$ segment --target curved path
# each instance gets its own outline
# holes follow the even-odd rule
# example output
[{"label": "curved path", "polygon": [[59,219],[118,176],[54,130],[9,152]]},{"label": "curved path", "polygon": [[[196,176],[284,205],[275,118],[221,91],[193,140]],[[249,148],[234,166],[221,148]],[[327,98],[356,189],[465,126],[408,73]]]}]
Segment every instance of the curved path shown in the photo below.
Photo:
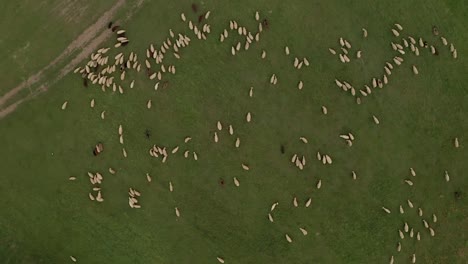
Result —
[{"label": "curved path", "polygon": [[[0,98],[0,119],[11,113],[22,103],[37,96],[41,92],[47,91],[49,86],[55,83],[61,79],[73,69],[82,61],[88,57],[92,52],[98,49],[99,45],[112,35],[111,31],[107,30],[107,24],[111,21],[118,9],[126,3],[126,0],[117,0],[117,2],[107,11],[92,25],[88,28],[74,40],[70,43],[66,49],[56,58],[45,67],[35,74],[31,76],[26,80],[2,96]],[[43,80],[43,76],[44,72],[68,58],[74,52],[81,49],[81,52],[66,65],[50,83],[44,82],[32,93],[25,97],[17,100],[6,106],[6,104],[10,99],[29,86],[39,83]],[[135,8],[140,7],[144,0],[136,1]],[[126,20],[130,18],[135,9],[126,18]]]}]

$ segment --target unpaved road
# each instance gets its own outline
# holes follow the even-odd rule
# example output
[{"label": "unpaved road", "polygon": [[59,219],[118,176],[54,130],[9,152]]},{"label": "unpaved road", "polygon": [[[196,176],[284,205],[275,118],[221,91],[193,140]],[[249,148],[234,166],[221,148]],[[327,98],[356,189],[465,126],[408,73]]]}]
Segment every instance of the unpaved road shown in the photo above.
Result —
[{"label": "unpaved road", "polygon": [[[126,0],[117,0],[117,2],[108,10],[92,25],[88,28],[74,40],[70,43],[66,49],[56,58],[45,67],[35,74],[29,77],[28,79],[12,89],[0,98],[0,120],[15,110],[19,104],[35,97],[42,92],[47,91],[48,87],[61,79],[73,69],[82,61],[86,58],[94,51],[98,49],[99,45],[112,35],[111,31],[107,29],[107,24],[111,21],[118,9],[126,3]],[[81,52],[66,65],[50,83],[43,82],[35,91],[24,98],[22,98],[6,106],[6,104],[10,99],[29,86],[37,84],[43,81],[43,76],[44,72],[68,58],[74,52],[81,49]],[[136,9],[140,7],[144,0],[140,0],[135,2],[135,9],[125,18],[128,20]]]}]

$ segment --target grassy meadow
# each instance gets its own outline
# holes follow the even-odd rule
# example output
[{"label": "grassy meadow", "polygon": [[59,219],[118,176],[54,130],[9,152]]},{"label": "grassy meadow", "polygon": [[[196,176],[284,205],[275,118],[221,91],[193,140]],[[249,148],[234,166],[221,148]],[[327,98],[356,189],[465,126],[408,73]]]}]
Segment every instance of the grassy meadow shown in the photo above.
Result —
[{"label": "grassy meadow", "polygon": [[[416,254],[417,263],[468,263],[468,236],[467,172],[468,168],[467,76],[468,6],[462,1],[297,1],[198,1],[198,14],[193,13],[190,1],[148,1],[130,16],[131,2],[125,5],[115,19],[127,33],[130,45],[114,49],[115,37],[106,41],[101,47],[112,47],[109,52],[110,62],[117,53],[137,53],[143,69],[146,50],[151,42],[158,46],[169,36],[169,29],[189,36],[192,40],[189,46],[181,50],[181,60],[168,55],[163,63],[176,65],[177,73],[164,75],[169,87],[155,91],[144,71],[130,71],[122,84],[126,93],[102,92],[99,85],[83,86],[80,75],[71,73],[0,121],[0,263],[72,263],[69,256],[75,256],[79,263],[217,263],[216,257],[223,257],[226,263],[387,263],[393,254],[396,263],[411,263],[411,254]],[[8,1],[3,2],[1,32],[6,32],[0,42],[2,94],[48,64],[78,35],[112,5],[113,1],[83,1],[82,15],[73,17],[49,15],[64,1]],[[396,21],[403,26],[402,36],[421,37],[438,47],[440,54],[436,57],[423,47],[419,57],[407,51],[404,63],[393,70],[385,88],[377,88],[358,105],[353,97],[336,86],[334,79],[346,80],[358,88],[384,73],[383,66],[396,55],[389,43],[397,40],[390,31]],[[230,48],[242,39],[233,31],[222,44],[218,38],[232,19],[256,33],[255,11],[268,20],[270,26],[249,49],[232,56]],[[212,25],[207,40],[198,40],[179,17],[182,12],[192,21],[207,10],[212,12],[206,23]],[[103,173],[103,203],[91,202],[87,196],[92,188],[87,171]],[[339,51],[339,37],[347,38],[353,46],[349,63],[343,64],[327,50],[331,47]],[[170,156],[165,164],[149,155],[148,151],[154,144],[170,148],[180,146],[179,152]],[[458,59],[453,59],[449,51],[431,31],[433,24],[458,49]],[[141,209],[131,209],[128,204],[128,188],[141,191]],[[406,222],[421,235],[421,241],[397,234]],[[304,170],[300,170],[289,161],[296,152],[308,158]],[[307,57],[311,65],[298,70],[292,67],[294,57]],[[128,157],[124,159],[117,131],[122,123]],[[333,165],[324,165],[316,159],[317,150],[333,157]],[[338,135],[352,132],[356,138],[351,148]],[[212,141],[218,120],[224,125],[217,144]],[[98,157],[91,154],[96,142],[103,142],[105,149]],[[427,220],[437,233],[433,238],[423,226],[421,218]],[[185,150],[198,152],[198,161],[182,157]],[[273,202],[280,203],[273,212],[274,224],[267,219]],[[278,76],[278,85],[271,85],[268,80],[273,73]],[[52,80],[59,69],[51,69],[46,78]],[[453,146],[454,137],[460,138],[460,149]],[[369,37],[362,39],[362,27],[368,29]],[[246,112],[252,112],[252,122],[245,122]],[[225,129],[230,123],[234,128],[234,137]],[[362,59],[355,59],[355,50],[362,50]],[[419,74],[415,76],[411,70],[413,64],[418,66]],[[233,146],[237,136],[241,141],[240,149]],[[174,206],[179,208],[182,217],[175,217]],[[444,171],[449,171],[450,182],[444,181]],[[410,166],[417,172],[416,178],[409,175]],[[250,164],[249,172],[241,168],[241,163]],[[300,79],[305,83],[301,91],[296,87]],[[303,236],[298,227],[306,228],[309,235]],[[404,215],[397,212],[400,204],[406,209]],[[430,219],[433,212],[439,218],[436,224]],[[286,45],[292,51],[288,57],[283,51]],[[373,114],[381,120],[378,126],[372,120]],[[303,206],[309,197],[313,200],[310,207]],[[64,101],[68,101],[67,110],[59,109]],[[108,172],[109,166],[118,171],[114,176]],[[328,115],[322,114],[321,106],[328,107]],[[152,176],[152,183],[146,182],[146,172]],[[299,200],[299,207],[293,207],[293,197]],[[386,215],[381,206],[389,208],[393,212]],[[293,243],[286,242],[285,234],[292,236]],[[248,97],[250,87],[254,87],[254,97]],[[241,182],[238,188],[233,183],[234,176]],[[414,203],[415,209],[408,208],[407,199]],[[262,49],[267,52],[266,59],[260,59]],[[308,138],[308,145],[298,139],[302,136]],[[423,217],[418,216],[417,207],[424,210]],[[413,180],[414,186],[406,185],[405,179]],[[129,89],[130,80],[135,80],[135,88]],[[357,180],[352,180],[351,171],[357,172]],[[183,143],[186,136],[193,137],[188,144]],[[403,245],[400,253],[396,249],[398,241]],[[168,190],[169,181],[174,185],[174,192]],[[153,106],[148,110],[146,104],[151,98]],[[145,135],[146,130],[152,131],[149,140]],[[315,187],[320,179],[322,183],[320,190]],[[99,115],[106,110],[104,121]],[[97,104],[90,108],[92,98]]]}]

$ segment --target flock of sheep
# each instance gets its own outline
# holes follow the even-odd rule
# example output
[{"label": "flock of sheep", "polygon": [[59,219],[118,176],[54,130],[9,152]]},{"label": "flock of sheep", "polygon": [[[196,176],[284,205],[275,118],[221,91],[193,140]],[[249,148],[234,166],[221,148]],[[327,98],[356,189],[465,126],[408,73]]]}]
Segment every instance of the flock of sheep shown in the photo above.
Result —
[{"label": "flock of sheep", "polygon": [[[336,85],[344,91],[350,93],[355,99],[357,104],[361,104],[362,100],[360,96],[365,97],[371,95],[375,88],[384,88],[388,83],[395,67],[402,66],[405,60],[404,57],[409,56],[411,52],[416,56],[420,56],[420,52],[419,49],[427,49],[430,54],[438,57],[440,48],[435,45],[437,44],[431,44],[426,40],[421,37],[417,37],[409,35],[403,36],[403,28],[400,24],[396,23],[394,28],[390,29],[396,40],[390,43],[392,48],[397,54],[390,60],[385,62],[383,75],[378,76],[373,78],[368,84],[364,84],[362,88],[356,88],[346,80],[341,80],[335,79]],[[340,49],[343,53],[338,54],[341,62],[346,63],[350,61],[351,51],[352,46],[349,41],[341,37],[339,40]],[[457,51],[453,43],[448,44],[447,38],[440,36],[440,41],[443,46],[448,46],[453,58],[457,59]],[[411,65],[412,72],[416,75],[418,75],[419,71],[416,65]],[[361,50],[356,50],[356,59],[361,59],[363,55]],[[368,34],[367,30],[363,27],[363,38],[367,38]],[[337,53],[334,48],[329,48],[329,50],[332,55],[336,55]],[[433,30],[434,35],[439,35],[439,30]],[[374,115],[374,120],[376,124],[380,124],[378,120]]]},{"label": "flock of sheep", "polygon": [[[418,231],[418,224],[411,226],[407,221],[403,221],[402,228],[398,228],[398,235],[400,239],[397,243],[397,252],[401,252],[402,248],[403,241],[405,238],[416,239],[416,241],[420,241],[422,239],[422,235],[424,231]],[[433,227],[429,224],[430,220],[435,225],[438,219],[436,214],[432,214],[429,220],[423,218],[424,213],[422,208],[418,206],[417,211],[418,216],[421,217],[421,223],[427,231],[426,231],[431,237],[435,237],[435,231]],[[405,208],[407,210],[416,209],[413,202],[408,198],[406,202],[408,207],[403,204],[399,204],[399,212],[401,215],[405,214]],[[411,177],[416,177],[416,171],[412,168],[409,169]],[[414,252],[410,257],[412,263],[416,263],[416,255]],[[382,208],[383,211],[388,214],[390,214],[393,212],[389,208],[383,207]],[[394,264],[394,255],[390,255],[390,264]],[[411,180],[405,180],[405,182],[411,181],[410,187],[414,185]]]},{"label": "flock of sheep", "polygon": [[[91,54],[90,59],[84,66],[76,68],[74,72],[82,76],[85,86],[89,83],[100,86],[103,92],[110,91],[122,94],[128,89],[133,89],[136,81],[127,79],[128,87],[124,83],[128,72],[133,71],[139,72],[142,70],[153,84],[154,90],[163,89],[168,86],[168,81],[164,80],[166,74],[176,74],[176,65],[164,64],[166,56],[172,56],[178,60],[182,57],[183,49],[188,47],[193,39],[184,33],[174,33],[170,28],[169,35],[160,46],[150,43],[146,51],[146,57],[140,60],[136,52],[121,51],[129,42],[125,30],[109,22],[109,27],[116,35],[117,42],[114,46],[118,53],[112,58],[107,54],[113,48],[102,48]],[[405,57],[412,53],[416,56],[420,56],[420,49],[425,49],[434,56],[439,54],[439,47],[430,44],[424,39],[404,34],[403,27],[398,23],[390,30],[395,38],[391,43],[391,47],[397,54],[383,65],[383,74],[372,78],[369,83],[360,88],[356,87],[348,81],[335,79],[335,84],[344,91],[351,94],[357,104],[361,104],[364,97],[369,97],[379,88],[384,88],[389,82],[394,68],[402,66],[405,61]],[[268,23],[266,19],[260,21],[260,15],[257,11],[254,17],[258,24],[256,31],[251,31],[235,20],[231,20],[228,27],[224,28],[219,38],[219,42],[225,42],[233,35],[237,35],[243,38],[230,47],[231,55],[239,55],[242,50],[248,50],[254,43],[259,41],[264,30],[268,29]],[[165,163],[169,157],[175,155],[185,146],[185,150],[180,151],[185,158],[192,158],[197,162],[198,154],[187,147],[192,138],[188,135],[183,141],[183,145],[178,145],[171,147],[155,144],[149,148],[149,155],[153,158]],[[353,59],[358,60],[367,55],[361,50],[354,50],[350,41],[344,38],[339,38],[339,48],[328,48],[331,55],[338,56],[339,62],[348,63]],[[209,19],[210,10],[198,18],[198,22],[189,20],[183,12],[180,16],[182,21],[198,40],[206,40],[211,31],[211,25],[207,23],[201,23]],[[103,180],[102,174],[98,172],[93,173],[88,172],[89,179],[92,185],[92,191],[88,194],[90,201],[104,202],[100,186]],[[403,228],[397,231],[402,241],[405,237],[416,238],[419,242],[423,231],[416,231],[416,227],[404,222]],[[142,193],[131,187],[128,193],[129,208],[135,209],[142,208],[138,200]],[[295,152],[291,159],[291,163],[301,171],[306,165],[306,156]],[[296,57],[291,61],[295,70],[311,65],[306,57]],[[233,125],[223,125],[228,135],[234,137],[233,144],[236,148],[240,148],[240,138],[235,135]],[[333,161],[331,155],[317,151],[317,160],[324,165],[331,165]],[[222,135],[223,124],[219,120],[212,134],[214,143],[218,143]],[[352,132],[338,135],[350,148],[356,139]],[[439,36],[443,46],[448,46],[453,58],[457,59],[457,51],[453,44],[449,44],[445,37]],[[430,236],[435,236],[435,231],[427,219],[422,219],[422,223]],[[274,223],[274,217],[273,212],[280,203],[275,201],[271,206],[268,215],[269,222]],[[120,124],[118,130],[119,143],[124,146],[124,137],[123,128]],[[269,81],[271,85],[276,85],[279,77],[273,73],[270,77]],[[245,161],[239,165],[245,171],[249,171],[252,167]],[[248,111],[245,115],[246,124],[252,122],[252,113]],[[305,227],[298,227],[299,231],[305,236],[309,233]],[[284,234],[286,241],[292,243],[294,238],[289,234]],[[416,75],[420,73],[416,65],[411,65],[411,70]],[[303,80],[299,80],[296,85],[299,90],[304,88]],[[293,197],[292,205],[297,208],[299,204],[297,197]],[[234,176],[233,181],[235,186],[240,187],[240,180]],[[308,198],[305,202],[305,207],[310,207],[313,198]],[[176,218],[181,216],[179,207],[174,207]],[[302,135],[299,139],[303,143],[308,145],[308,139]],[[323,186],[320,178],[315,185],[318,190]],[[321,110],[324,115],[328,114],[327,106],[322,106]],[[374,114],[372,118],[375,124],[379,125],[380,121]],[[454,144],[456,148],[460,147],[459,139],[455,137]],[[122,154],[124,158],[128,157],[126,149],[122,146]],[[290,53],[289,46],[285,46],[284,52],[288,57]],[[152,109],[152,99],[145,104],[148,109]],[[352,170],[351,175],[353,180],[357,180],[357,173]],[[146,179],[149,184],[152,180],[150,174],[146,172]],[[169,181],[169,191],[174,192],[173,182]],[[93,98],[90,103],[91,108],[96,108],[96,102]],[[368,30],[362,29],[364,39],[368,37]],[[60,109],[65,110],[69,104],[66,100]],[[434,213],[431,218],[434,225],[437,221],[437,217]],[[267,55],[266,51],[262,49],[261,58],[265,59]],[[397,252],[401,252],[402,244],[398,241]],[[221,263],[225,262],[224,257],[218,256],[217,260]],[[409,186],[413,186],[413,180],[404,180]],[[408,206],[411,210],[415,206],[407,199]],[[404,206],[400,205],[399,210],[402,215],[405,211]],[[419,217],[423,216],[423,208],[418,208]],[[449,173],[445,171],[445,180],[450,181]],[[385,212],[390,214],[391,210],[385,207],[381,207]],[[104,120],[106,112],[102,111],[99,116]],[[115,169],[109,168],[109,174],[116,174]],[[414,253],[411,257],[412,262],[416,263],[416,256]],[[249,97],[253,97],[253,86],[249,91]],[[411,176],[416,176],[415,170],[410,168]],[[71,260],[76,262],[76,257],[70,256]],[[394,259],[393,254],[389,263],[393,263]],[[76,177],[70,177],[69,180],[76,180]]]}]

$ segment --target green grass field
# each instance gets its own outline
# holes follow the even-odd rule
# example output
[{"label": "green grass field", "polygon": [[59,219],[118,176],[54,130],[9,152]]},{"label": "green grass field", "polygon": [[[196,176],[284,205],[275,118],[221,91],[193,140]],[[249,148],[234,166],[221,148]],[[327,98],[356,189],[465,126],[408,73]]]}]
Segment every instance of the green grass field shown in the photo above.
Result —
[{"label": "green grass field", "polygon": [[[418,263],[468,263],[468,179],[468,126],[467,53],[468,5],[460,0],[428,1],[272,1],[198,1],[198,14],[193,13],[190,1],[145,1],[130,17],[131,1],[119,10],[116,18],[131,40],[129,46],[114,49],[115,35],[100,46],[113,48],[109,51],[110,63],[118,52],[136,52],[143,69],[147,48],[151,42],[158,47],[169,35],[169,29],[189,36],[193,41],[181,51],[181,60],[167,54],[163,64],[176,64],[177,74],[164,74],[167,89],[153,89],[156,80],[149,80],[144,71],[130,71],[122,85],[126,93],[102,92],[98,84],[84,89],[80,75],[71,73],[0,121],[0,263],[72,263],[69,256],[75,256],[79,263],[219,263],[215,257],[223,257],[226,263],[388,263],[393,254],[396,263],[411,263],[412,254],[416,255]],[[45,66],[62,52],[69,43],[112,5],[113,1],[87,1],[69,8],[83,12],[81,16],[52,16],[59,5],[68,6],[64,1],[23,1],[2,3],[0,55],[5,58],[0,64],[1,78],[0,96]],[[398,21],[404,28],[400,36],[421,37],[439,48],[439,57],[422,48],[420,57],[407,50],[402,65],[394,68],[384,89],[377,88],[358,105],[353,97],[336,86],[334,79],[346,80],[359,89],[373,78],[384,75],[383,65],[399,54],[391,49],[390,42],[402,42],[390,32]],[[236,32],[229,32],[229,38],[221,43],[219,37],[232,19],[256,33],[255,11],[269,20],[269,29],[262,32],[260,40],[232,57],[231,46],[242,40]],[[190,21],[207,11],[212,10],[207,23],[212,26],[207,40],[198,40],[179,16],[183,11]],[[87,196],[92,188],[87,171],[102,173],[104,179],[101,185],[104,203],[91,202]],[[343,64],[327,50],[331,47],[338,51],[340,36],[351,41],[350,63]],[[170,154],[166,164],[148,154],[154,144],[171,148],[181,146],[177,154]],[[459,58],[453,59],[450,52],[432,32],[433,24],[457,49]],[[128,204],[128,188],[139,189],[141,209],[131,209]],[[421,235],[421,241],[397,234],[406,222]],[[234,127],[234,136],[218,131],[219,143],[212,142],[217,122]],[[303,171],[289,161],[295,153],[308,158]],[[311,66],[296,70],[292,64],[295,57],[308,57]],[[317,150],[333,157],[333,165],[324,165],[316,159]],[[91,153],[96,142],[103,142],[106,150],[96,158]],[[356,138],[351,148],[338,135],[352,132]],[[198,161],[182,157],[185,150],[198,152]],[[436,232],[433,238],[421,222],[425,218]],[[274,224],[267,219],[271,204],[280,203],[273,212]],[[118,127],[123,124],[125,145],[119,144]],[[59,66],[47,72],[46,80],[52,80],[59,71]],[[269,84],[273,72],[278,78],[278,85]],[[245,122],[246,112],[252,112],[252,123]],[[413,63],[420,70],[417,76],[410,70]],[[361,35],[363,26],[370,34],[365,40]],[[355,59],[355,50],[362,50],[362,59]],[[237,136],[241,141],[240,149],[233,146]],[[459,137],[460,147],[454,148],[454,137]],[[409,167],[416,169],[417,177],[410,176]],[[444,170],[450,173],[450,182],[444,180]],[[373,114],[381,120],[378,126],[372,121]],[[300,79],[305,83],[301,91],[296,87]],[[249,164],[251,170],[243,171],[241,163]],[[306,228],[309,235],[303,236],[298,227]],[[128,151],[128,158],[122,157],[122,146]],[[291,48],[289,57],[284,54],[284,46]],[[68,109],[61,111],[63,101],[68,101]],[[415,204],[413,210],[407,206],[408,198]],[[176,218],[174,207],[180,208],[181,216]],[[108,172],[109,166],[118,171],[114,176]],[[238,188],[233,184],[234,176],[241,182]],[[313,203],[307,208],[303,205],[310,197]],[[328,115],[322,114],[321,106],[328,107]],[[293,197],[299,200],[299,207],[293,207]],[[386,215],[381,206],[389,208],[393,212]],[[292,236],[293,243],[286,242],[285,234]],[[254,97],[249,97],[249,88],[254,86]],[[309,140],[307,145],[298,140],[303,136]],[[152,176],[152,183],[146,181],[146,172]],[[417,207],[424,210],[423,217],[418,216]],[[432,222],[432,213],[438,216],[437,224]],[[405,184],[406,178],[414,182],[413,187]],[[401,204],[405,210],[404,215],[397,212]],[[396,250],[398,241],[403,245],[400,253]],[[350,171],[355,171],[358,177],[353,181]],[[260,56],[263,49],[268,53],[264,60]],[[105,110],[106,118],[102,121],[99,114]],[[152,132],[149,140],[145,135],[146,129]],[[174,185],[174,192],[169,191],[169,181]],[[322,183],[320,190],[315,187],[320,179]],[[152,109],[145,107],[150,98]],[[135,88],[128,88],[134,78]],[[188,135],[193,140],[183,144]],[[97,104],[90,108],[92,98]]]}]

